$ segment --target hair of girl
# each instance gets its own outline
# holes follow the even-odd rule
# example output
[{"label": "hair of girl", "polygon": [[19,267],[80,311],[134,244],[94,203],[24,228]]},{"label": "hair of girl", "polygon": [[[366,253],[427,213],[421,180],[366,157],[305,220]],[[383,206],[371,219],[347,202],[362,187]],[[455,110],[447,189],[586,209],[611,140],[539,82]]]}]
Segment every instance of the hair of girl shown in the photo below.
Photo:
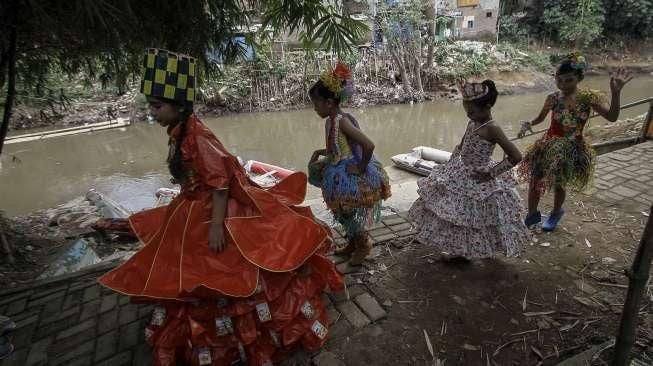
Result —
[{"label": "hair of girl", "polygon": [[340,98],[325,85],[322,80],[318,80],[309,90],[309,94],[311,98],[315,98],[315,97],[327,100],[331,99],[335,102],[337,107],[340,103]]},{"label": "hair of girl", "polygon": [[187,126],[187,121],[193,112],[193,103],[191,102],[182,103],[172,100],[163,99],[164,102],[173,104],[179,107],[179,120],[180,126],[179,133],[175,141],[174,153],[168,162],[168,167],[171,174],[178,183],[183,183],[187,177],[183,166],[182,157],[182,150],[181,148],[186,134]]},{"label": "hair of girl", "polygon": [[490,108],[494,106],[497,100],[498,95],[498,91],[494,82],[488,79],[483,81],[482,84],[488,88],[488,93],[484,96],[480,98],[473,100],[473,103],[485,107],[490,107]]},{"label": "hair of girl", "polygon": [[580,82],[584,77],[584,70],[576,65],[575,61],[570,59],[564,59],[560,64],[557,69],[556,75],[560,75],[572,73],[576,74]]}]

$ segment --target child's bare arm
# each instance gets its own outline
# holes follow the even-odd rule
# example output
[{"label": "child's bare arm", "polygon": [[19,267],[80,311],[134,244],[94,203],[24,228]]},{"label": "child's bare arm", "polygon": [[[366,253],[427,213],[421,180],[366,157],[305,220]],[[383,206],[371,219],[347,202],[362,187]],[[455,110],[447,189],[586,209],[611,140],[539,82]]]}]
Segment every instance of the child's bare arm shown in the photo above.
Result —
[{"label": "child's bare arm", "polygon": [[610,122],[614,122],[618,119],[620,111],[620,94],[622,89],[625,84],[632,80],[633,76],[630,72],[628,72],[621,68],[611,75],[610,88],[611,86],[611,98],[610,107],[606,108],[602,103],[592,103],[591,106],[597,113]]},{"label": "child's bare arm", "polygon": [[463,145],[463,141],[465,136],[463,134],[463,138],[461,138],[461,140],[454,148],[452,152],[452,157],[460,154],[462,145]]},{"label": "child's bare arm", "polygon": [[540,112],[537,117],[530,121],[531,126],[536,125],[544,121],[544,120],[553,107],[554,103],[554,99],[553,95],[548,95],[542,108]]},{"label": "child's bare arm", "polygon": [[522,126],[517,136],[521,138],[525,136],[527,131],[533,132],[532,130],[532,126],[536,125],[542,122],[546,118],[548,114],[552,109],[554,105],[554,98],[553,93],[547,97],[543,106],[540,112],[537,117],[530,121],[522,121],[521,124]]},{"label": "child's bare arm", "polygon": [[507,138],[501,128],[493,124],[491,124],[479,130],[479,134],[485,139],[500,146],[504,151],[507,157],[497,164],[490,168],[482,168],[476,171],[471,176],[479,182],[485,182],[495,178],[501,174],[511,169],[522,160],[522,155],[518,148]]},{"label": "child's bare arm", "polygon": [[215,252],[221,252],[225,247],[225,241],[223,225],[226,213],[228,197],[228,189],[223,189],[221,190],[214,190],[212,194],[212,216],[211,225],[209,231],[209,248]]},{"label": "child's bare arm", "polygon": [[488,126],[488,140],[497,144],[503,149],[509,161],[513,166],[518,164],[522,159],[522,155],[519,149],[511,142],[509,140],[503,131],[500,127],[493,124],[493,125]]},{"label": "child's bare arm", "polygon": [[362,147],[363,153],[362,159],[358,168],[361,173],[365,171],[372,157],[375,146],[373,142],[359,129],[355,127],[349,119],[344,115],[340,121],[340,127],[343,133],[348,137],[359,144]]}]

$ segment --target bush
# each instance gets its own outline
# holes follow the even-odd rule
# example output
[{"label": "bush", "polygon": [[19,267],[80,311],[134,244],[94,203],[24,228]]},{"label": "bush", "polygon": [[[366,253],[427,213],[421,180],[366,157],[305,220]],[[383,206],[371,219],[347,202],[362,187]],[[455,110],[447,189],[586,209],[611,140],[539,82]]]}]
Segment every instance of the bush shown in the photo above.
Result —
[{"label": "bush", "polygon": [[528,42],[529,34],[527,29],[524,25],[519,22],[517,18],[510,16],[505,16],[501,18],[499,28],[499,41],[507,42],[524,47],[528,46]]}]

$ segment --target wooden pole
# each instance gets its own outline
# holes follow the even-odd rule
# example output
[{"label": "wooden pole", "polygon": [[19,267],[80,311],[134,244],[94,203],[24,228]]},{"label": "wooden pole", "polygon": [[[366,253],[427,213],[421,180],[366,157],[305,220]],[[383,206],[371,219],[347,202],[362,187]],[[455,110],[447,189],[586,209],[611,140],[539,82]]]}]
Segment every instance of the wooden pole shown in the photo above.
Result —
[{"label": "wooden pole", "polygon": [[0,242],[3,253],[4,252],[7,262],[11,264],[15,264],[15,259],[13,255],[13,248],[11,244],[7,239],[4,233],[0,231]]},{"label": "wooden pole", "polygon": [[[10,7],[10,19],[13,18],[13,22],[9,39],[9,47],[7,51],[8,64],[7,66],[8,80],[7,93],[5,101],[3,117],[0,127],[0,156],[2,153],[5,139],[7,135],[8,129],[10,122],[13,107],[16,94],[15,88],[16,84],[16,76],[17,34],[17,15],[18,1],[12,1]],[[4,70],[0,70],[0,72],[4,72]]]},{"label": "wooden pole", "polygon": [[620,325],[615,346],[615,354],[611,366],[626,366],[629,364],[630,352],[634,344],[638,321],[639,305],[644,294],[646,285],[649,278],[649,273],[653,256],[653,205],[650,210],[650,214],[636,254],[633,262],[631,270],[626,270],[626,274],[629,279],[629,285],[625,303],[623,309]]},{"label": "wooden pole", "polygon": [[640,137],[640,141],[645,141],[648,139],[653,139],[653,101],[651,101],[649,105],[649,109],[644,121]]}]

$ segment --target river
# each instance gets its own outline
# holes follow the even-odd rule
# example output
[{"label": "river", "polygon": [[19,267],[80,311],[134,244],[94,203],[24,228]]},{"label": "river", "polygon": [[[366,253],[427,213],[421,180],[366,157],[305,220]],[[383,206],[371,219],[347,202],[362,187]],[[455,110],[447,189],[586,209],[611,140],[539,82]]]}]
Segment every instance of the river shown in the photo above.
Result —
[{"label": "river", "polygon": [[[167,169],[164,163],[167,151],[165,130],[157,125],[137,123],[127,128],[7,145],[0,160],[0,208],[10,216],[24,214],[38,209],[53,207],[85,193],[90,188],[95,188],[121,203],[128,209],[136,211],[151,204],[156,188],[167,185]],[[311,153],[325,144],[323,122],[311,109],[297,111],[264,113],[247,113],[217,118],[205,118],[205,122],[231,152],[246,159],[254,159],[296,170],[304,170]],[[446,100],[410,105],[389,105],[347,110],[358,119],[364,131],[376,144],[376,156],[386,165],[391,165],[390,157],[419,145],[426,145],[450,151],[460,140],[467,122],[460,102]],[[532,118],[540,111],[546,92],[510,96],[500,96],[493,112],[495,120],[499,122],[508,136],[514,136],[519,128],[519,121]],[[626,86],[622,96],[622,104],[653,95],[653,76],[639,76]],[[590,77],[583,83],[587,86],[608,91],[608,77]],[[620,118],[632,117],[645,113],[647,105],[622,112]],[[598,119],[593,119],[592,124],[606,123]],[[311,191],[310,199],[316,197],[315,191]],[[519,142],[522,147],[530,141]]]}]

